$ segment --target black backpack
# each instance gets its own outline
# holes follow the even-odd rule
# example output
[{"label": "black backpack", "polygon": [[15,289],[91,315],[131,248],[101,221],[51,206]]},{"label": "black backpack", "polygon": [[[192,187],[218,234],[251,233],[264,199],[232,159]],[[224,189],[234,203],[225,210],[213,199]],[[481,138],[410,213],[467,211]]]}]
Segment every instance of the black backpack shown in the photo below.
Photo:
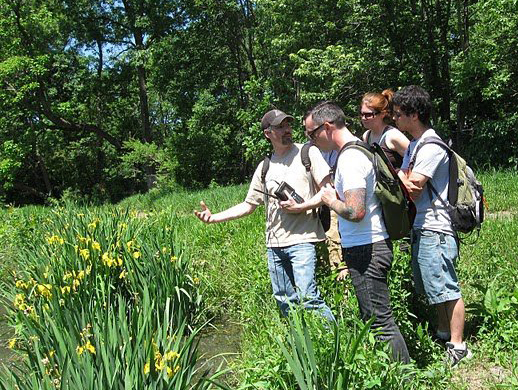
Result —
[{"label": "black backpack", "polygon": [[337,159],[331,173],[334,181],[334,176],[340,155],[345,150],[349,148],[355,148],[361,151],[372,161],[374,169],[376,182],[375,185],[375,193],[381,204],[383,217],[387,232],[392,240],[400,239],[408,235],[413,225],[416,214],[416,208],[414,203],[411,199],[408,191],[397,174],[394,168],[381,148],[379,144],[375,143],[371,145],[361,141],[352,141],[345,144],[339,152]]},{"label": "black backpack", "polygon": [[[311,188],[311,196],[315,195],[318,191],[317,192],[316,186],[310,171],[311,165],[311,161],[309,157],[309,148],[314,145],[310,143],[305,143],[302,148],[300,154],[302,163],[306,170],[307,179],[310,184]],[[330,209],[327,205],[323,205],[312,211],[314,216],[318,216],[323,228],[324,232],[328,231],[330,227],[331,219]],[[263,161],[261,176],[262,183],[264,184],[267,172],[269,171],[270,157],[266,156]]]}]

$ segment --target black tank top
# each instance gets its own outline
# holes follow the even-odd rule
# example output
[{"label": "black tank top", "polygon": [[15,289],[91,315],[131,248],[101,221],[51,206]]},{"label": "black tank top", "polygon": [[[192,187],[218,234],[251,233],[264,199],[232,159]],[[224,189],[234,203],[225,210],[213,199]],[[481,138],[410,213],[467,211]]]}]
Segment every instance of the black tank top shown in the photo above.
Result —
[{"label": "black tank top", "polygon": [[[400,168],[403,161],[403,157],[396,151],[389,149],[386,143],[385,137],[385,133],[394,127],[386,126],[381,136],[380,141],[380,146],[395,169],[396,168]],[[367,144],[372,144],[371,139],[371,130],[367,130],[369,131],[367,139]]]}]

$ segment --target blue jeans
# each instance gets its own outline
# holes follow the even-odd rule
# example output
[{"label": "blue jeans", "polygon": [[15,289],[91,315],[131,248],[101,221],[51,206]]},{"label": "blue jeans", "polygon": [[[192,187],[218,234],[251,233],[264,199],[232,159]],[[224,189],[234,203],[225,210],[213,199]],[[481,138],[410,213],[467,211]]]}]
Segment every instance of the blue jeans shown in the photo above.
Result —
[{"label": "blue jeans", "polygon": [[412,266],[416,291],[421,294],[425,294],[430,304],[437,304],[460,299],[461,293],[455,269],[455,265],[458,255],[458,247],[456,239],[454,236],[438,232],[422,229],[413,229],[412,234]]},{"label": "blue jeans", "polygon": [[387,275],[391,267],[393,258],[392,249],[392,244],[390,240],[382,240],[375,243],[348,248],[343,248],[343,257],[346,261],[359,305],[362,320],[366,322],[371,318],[375,318],[371,328],[380,331],[378,339],[388,341],[392,346],[393,359],[408,363],[410,359],[406,344],[393,317],[390,302]]},{"label": "blue jeans", "polygon": [[320,297],[315,278],[316,254],[315,245],[312,243],[302,243],[284,247],[271,247],[267,248],[268,261],[268,267],[271,280],[274,298],[275,298],[283,316],[287,316],[290,304],[301,304],[307,309],[314,310],[318,310],[324,318],[331,322],[336,321],[330,309]]}]

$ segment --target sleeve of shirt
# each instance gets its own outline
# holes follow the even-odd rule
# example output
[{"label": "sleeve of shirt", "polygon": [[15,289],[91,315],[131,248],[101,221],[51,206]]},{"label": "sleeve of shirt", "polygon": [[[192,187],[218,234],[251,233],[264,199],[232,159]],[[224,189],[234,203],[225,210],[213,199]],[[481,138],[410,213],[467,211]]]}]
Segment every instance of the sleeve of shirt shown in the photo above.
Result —
[{"label": "sleeve of shirt", "polygon": [[263,162],[261,162],[256,169],[253,176],[252,181],[248,190],[245,200],[248,203],[257,206],[264,203],[264,194],[254,190],[257,189],[264,191],[264,185],[261,179],[261,177]]},{"label": "sleeve of shirt", "polygon": [[446,150],[442,147],[438,145],[434,144],[428,144],[423,146],[418,150],[416,158],[414,168],[411,170],[414,172],[425,176],[429,178],[429,179],[433,177],[438,167],[441,163],[445,162],[447,158],[447,154]]},{"label": "sleeve of shirt", "polygon": [[343,191],[362,188],[366,188],[367,184],[366,179],[370,170],[372,170],[372,163],[365,153],[359,150],[351,148],[343,152],[338,161],[339,177]]},{"label": "sleeve of shirt", "polygon": [[330,171],[330,168],[328,164],[324,159],[320,151],[317,147],[309,147],[309,156],[311,163],[311,173],[316,183],[319,185],[325,177],[329,175]]},{"label": "sleeve of shirt", "polygon": [[412,152],[414,147],[415,147],[415,142],[413,141],[411,141],[403,157],[403,159],[401,167],[402,170],[408,170],[411,159]]}]

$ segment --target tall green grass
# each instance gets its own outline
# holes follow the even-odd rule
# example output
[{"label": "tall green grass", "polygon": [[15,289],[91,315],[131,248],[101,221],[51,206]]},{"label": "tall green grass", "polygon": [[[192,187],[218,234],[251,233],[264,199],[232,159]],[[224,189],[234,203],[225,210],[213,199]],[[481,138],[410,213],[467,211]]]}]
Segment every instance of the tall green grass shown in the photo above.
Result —
[{"label": "tall green grass", "polygon": [[484,186],[486,200],[489,213],[496,213],[506,211],[516,214],[518,211],[518,194],[517,190],[518,172],[515,170],[511,170],[507,171],[493,171],[483,172],[477,175],[477,177]]},{"label": "tall green grass", "polygon": [[[362,336],[357,304],[350,281],[336,283],[333,272],[323,266],[318,271],[318,281],[322,294],[339,320],[336,334],[310,317],[298,325],[280,318],[273,298],[266,263],[264,240],[264,210],[260,208],[248,218],[217,225],[203,225],[191,213],[203,199],[214,212],[219,211],[243,200],[248,186],[235,186],[192,193],[184,192],[169,194],[152,193],[129,198],[104,214],[103,242],[96,238],[103,249],[116,240],[110,232],[117,231],[117,224],[109,220],[126,211],[131,227],[123,241],[134,239],[140,245],[141,259],[150,259],[165,246],[173,249],[179,260],[176,267],[185,261],[184,279],[173,281],[163,294],[152,282],[148,285],[150,304],[159,315],[154,320],[156,329],[164,329],[166,300],[182,299],[184,303],[175,303],[179,309],[188,312],[189,324],[200,324],[211,318],[217,327],[219,316],[241,324],[241,355],[230,363],[231,375],[226,377],[227,385],[235,389],[295,389],[302,386],[294,362],[311,373],[308,387],[331,388],[330,367],[355,368],[351,388],[464,389],[463,380],[452,381],[451,377],[456,375],[443,366],[443,349],[432,340],[436,316],[423,299],[416,295],[412,285],[409,254],[400,252],[396,244],[393,268],[389,277],[393,311],[415,362],[406,367],[390,361],[386,344],[378,343],[370,330]],[[461,369],[475,374],[479,365],[499,367],[509,375],[495,384],[511,388],[517,369],[518,312],[515,282],[518,271],[516,238],[518,234],[518,175],[514,172],[486,172],[478,175],[485,187],[491,215],[484,224],[478,242],[462,246],[458,268],[464,299],[469,308],[467,319],[466,338],[476,356]],[[20,248],[29,248],[36,237],[41,236],[47,251],[33,258],[52,258],[53,253],[45,239],[66,225],[61,216],[44,209],[27,213],[23,209],[6,212],[0,232],[8,244],[3,253],[9,253],[11,267],[19,271],[28,269],[23,259],[30,258]],[[107,306],[120,309],[124,304],[141,308],[145,291],[137,281],[156,279],[161,286],[170,280],[174,270],[164,257],[164,265],[136,263],[132,268],[136,276],[117,279],[122,270],[112,268],[95,284],[97,293],[84,297],[100,318],[104,306],[92,303],[116,286],[122,292]],[[197,344],[196,326],[186,332],[186,324],[174,320],[174,328],[184,335],[185,348]],[[347,364],[346,351],[353,340],[360,340],[352,365]],[[143,364],[152,364],[151,353],[154,349],[147,343],[138,371],[144,372]],[[72,224],[84,237],[95,212],[81,226],[76,219]],[[75,259],[76,270],[85,269],[71,245],[69,255]],[[123,264],[131,264],[136,260],[125,247]],[[157,345],[162,356],[169,347],[167,337]],[[39,265],[33,273],[41,276],[50,260]],[[89,323],[76,318],[76,328],[81,330]],[[68,205],[68,213],[89,213]],[[86,343],[77,334],[74,348]],[[300,353],[300,348],[313,349],[313,354]],[[4,228],[7,223],[15,227],[15,234]],[[113,311],[111,321],[117,323],[118,311]],[[85,357],[98,359],[100,349],[96,343],[96,355]],[[58,272],[56,281],[63,276],[68,266]],[[119,344],[123,334],[115,338]],[[41,308],[41,317],[48,314]]]},{"label": "tall green grass", "polygon": [[190,262],[175,244],[174,220],[165,215],[162,226],[147,223],[151,215],[125,209],[106,208],[94,211],[70,206],[54,209],[43,221],[38,233],[18,251],[16,271],[3,281],[4,299],[15,334],[10,343],[11,348],[20,353],[23,364],[17,371],[3,371],[0,388],[11,389],[102,389],[153,388],[183,389],[188,388],[208,388],[212,385],[202,376],[196,376],[197,348],[196,336],[201,326],[202,302],[198,286],[200,281],[191,275]]}]

